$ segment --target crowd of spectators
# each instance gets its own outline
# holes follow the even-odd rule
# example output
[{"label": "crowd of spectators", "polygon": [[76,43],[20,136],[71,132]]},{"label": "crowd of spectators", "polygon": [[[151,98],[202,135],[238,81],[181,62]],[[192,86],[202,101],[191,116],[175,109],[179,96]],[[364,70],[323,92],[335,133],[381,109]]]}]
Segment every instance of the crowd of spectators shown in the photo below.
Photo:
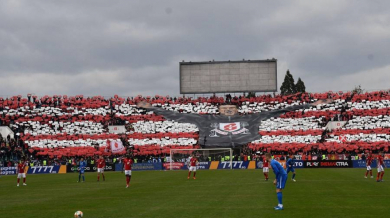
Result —
[{"label": "crowd of spectators", "polygon": [[[38,155],[41,151],[29,146],[35,140],[39,140],[40,135],[48,134],[54,138],[64,134],[68,124],[92,122],[103,125],[92,130],[108,134],[108,125],[124,125],[127,133],[114,137],[121,140],[130,153],[134,154],[141,161],[150,161],[163,160],[168,153],[170,146],[176,146],[176,144],[168,144],[173,140],[171,136],[167,139],[161,140],[166,135],[157,135],[142,137],[137,141],[148,140],[158,144],[151,144],[147,141],[142,142],[147,146],[132,145],[131,143],[137,134],[145,135],[145,132],[139,132],[135,127],[145,124],[154,126],[160,122],[165,122],[164,118],[135,107],[138,102],[147,101],[153,105],[189,113],[218,113],[218,106],[224,104],[233,104],[238,106],[240,114],[255,113],[267,110],[281,109],[293,105],[313,102],[319,99],[331,98],[335,100],[335,103],[287,113],[270,121],[266,127],[267,122],[260,123],[260,131],[270,132],[279,130],[294,131],[298,129],[303,131],[312,130],[320,136],[318,142],[312,143],[311,149],[307,149],[300,145],[295,149],[284,148],[278,145],[274,148],[265,145],[259,146],[258,142],[253,142],[237,151],[236,157],[247,156],[254,158],[256,151],[267,149],[274,152],[314,152],[322,146],[315,143],[333,143],[338,140],[325,126],[330,121],[342,121],[353,122],[347,124],[348,128],[359,126],[365,127],[375,125],[380,121],[381,128],[387,128],[387,119],[390,114],[389,105],[390,95],[388,91],[375,92],[360,94],[336,92],[318,93],[300,93],[288,96],[274,95],[247,96],[243,95],[233,96],[229,94],[224,97],[215,96],[194,98],[189,96],[175,97],[155,95],[149,96],[121,97],[117,95],[108,98],[101,96],[92,97],[59,95],[40,97],[30,94],[25,98],[20,95],[7,98],[0,98],[0,125],[9,127],[15,133],[14,137],[8,136],[0,137],[1,161],[5,165],[11,160],[17,160],[24,156],[28,156],[38,163],[44,159],[48,160],[67,161],[74,157],[45,155]],[[326,144],[321,151],[334,152],[356,152],[355,145],[351,145],[351,149],[338,149],[332,144]],[[85,135],[96,133],[80,130],[80,132],[66,133],[72,135],[71,139],[82,138],[86,140]],[[297,121],[295,127],[284,126],[288,119]],[[103,142],[89,144],[98,151]],[[365,149],[373,149],[369,145],[353,142]],[[278,137],[268,134],[272,140],[280,140],[287,137]],[[165,148],[157,145],[163,141],[167,141]],[[386,146],[379,145],[374,150],[386,149]],[[387,138],[383,137],[381,142],[388,143]],[[200,146],[196,143],[190,143],[191,147]],[[366,137],[360,140],[367,143]],[[170,131],[174,130],[175,126],[170,127]],[[379,117],[379,121],[375,120],[375,116]],[[27,138],[32,142],[26,143]]]},{"label": "crowd of spectators", "polygon": [[16,139],[11,137],[11,135],[7,135],[7,137],[3,138],[3,137],[0,133],[0,165],[6,165],[5,163],[16,159],[17,160],[24,156],[27,152],[27,150],[22,141],[17,138]]}]

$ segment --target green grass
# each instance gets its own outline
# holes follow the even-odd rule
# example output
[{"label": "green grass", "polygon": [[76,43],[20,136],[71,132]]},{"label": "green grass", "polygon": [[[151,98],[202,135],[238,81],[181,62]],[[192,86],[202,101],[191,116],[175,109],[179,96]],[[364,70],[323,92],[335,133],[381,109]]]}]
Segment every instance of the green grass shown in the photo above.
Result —
[{"label": "green grass", "polygon": [[261,170],[228,170],[198,171],[197,180],[187,180],[187,171],[154,171],[134,172],[130,188],[125,189],[125,175],[118,172],[106,173],[106,182],[96,182],[96,173],[86,173],[86,183],[76,183],[78,177],[77,173],[44,175],[27,175],[27,186],[16,187],[16,176],[1,176],[0,181],[0,218],[31,217],[73,217],[73,213],[78,210],[83,211],[86,218],[129,217],[146,217],[171,218],[202,217],[206,218],[247,217],[363,217],[386,216],[390,214],[390,183],[386,181],[381,183],[376,183],[374,179],[363,179],[365,169],[297,169],[296,184],[289,180],[283,193],[285,210],[281,211],[274,211],[273,207],[277,204],[275,189],[271,181],[265,182]]}]

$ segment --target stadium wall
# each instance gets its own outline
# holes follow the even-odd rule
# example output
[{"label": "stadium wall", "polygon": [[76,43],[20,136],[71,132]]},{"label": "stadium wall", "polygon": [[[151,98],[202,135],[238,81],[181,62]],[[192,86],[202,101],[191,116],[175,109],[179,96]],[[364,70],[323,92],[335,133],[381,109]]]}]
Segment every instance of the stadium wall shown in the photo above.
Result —
[{"label": "stadium wall", "polygon": [[7,138],[7,137],[9,134],[11,138],[14,139],[14,132],[7,126],[0,126],[0,134],[1,134],[3,138]]}]

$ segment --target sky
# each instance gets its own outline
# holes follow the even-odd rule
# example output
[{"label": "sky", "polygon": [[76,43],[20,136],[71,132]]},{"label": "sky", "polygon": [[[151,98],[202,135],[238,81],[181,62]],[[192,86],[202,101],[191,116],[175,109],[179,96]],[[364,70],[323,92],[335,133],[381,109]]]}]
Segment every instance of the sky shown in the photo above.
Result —
[{"label": "sky", "polygon": [[390,2],[386,0],[368,0],[364,1],[344,0],[297,0],[293,1],[273,0],[196,0],[170,0],[158,1],[136,0],[85,0],[81,1],[65,0],[52,1],[34,0],[1,0],[0,8],[0,96],[26,95],[30,93],[38,95],[62,95],[107,96],[164,95],[179,96],[179,61],[220,61],[250,59],[259,60],[274,58],[278,59],[278,90],[288,68],[297,82],[299,76],[305,83],[308,92],[340,91],[349,91],[359,84],[366,91],[390,89]]}]

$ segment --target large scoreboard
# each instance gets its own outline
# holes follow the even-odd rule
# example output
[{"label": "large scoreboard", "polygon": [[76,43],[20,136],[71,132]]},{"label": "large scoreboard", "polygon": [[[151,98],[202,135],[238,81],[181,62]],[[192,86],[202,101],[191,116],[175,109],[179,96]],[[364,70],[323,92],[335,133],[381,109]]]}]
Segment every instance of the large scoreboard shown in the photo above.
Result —
[{"label": "large scoreboard", "polygon": [[180,93],[183,94],[218,93],[251,92],[277,92],[277,59],[271,59],[269,60],[218,61],[202,62],[180,62]]}]

